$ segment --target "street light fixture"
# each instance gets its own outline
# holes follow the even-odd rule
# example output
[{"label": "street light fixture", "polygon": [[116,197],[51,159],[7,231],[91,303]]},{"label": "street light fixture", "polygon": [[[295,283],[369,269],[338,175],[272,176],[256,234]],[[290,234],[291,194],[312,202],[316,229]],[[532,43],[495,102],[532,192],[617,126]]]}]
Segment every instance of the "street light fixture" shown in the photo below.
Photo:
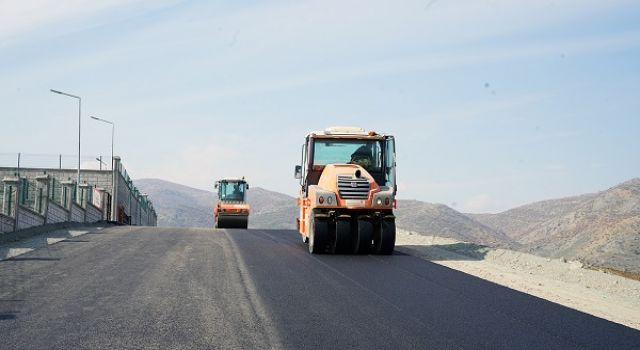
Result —
[{"label": "street light fixture", "polygon": [[80,175],[81,159],[81,97],[71,94],[52,89],[50,89],[51,92],[62,95],[78,99],[79,106],[78,123],[78,158],[77,175],[76,198],[77,199],[79,195],[79,187],[81,179]]},{"label": "street light fixture", "polygon": [[102,169],[102,165],[104,164],[106,168],[106,166],[107,164],[102,161],[102,156],[98,157],[96,157],[95,161],[96,159],[99,163],[99,167],[101,171]]}]

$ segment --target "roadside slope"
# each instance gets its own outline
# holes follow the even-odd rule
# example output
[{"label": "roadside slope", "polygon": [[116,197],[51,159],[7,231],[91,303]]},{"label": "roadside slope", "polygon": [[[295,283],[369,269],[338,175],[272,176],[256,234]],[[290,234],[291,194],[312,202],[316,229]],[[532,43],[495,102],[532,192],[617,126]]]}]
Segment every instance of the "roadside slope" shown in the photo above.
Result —
[{"label": "roadside slope", "polygon": [[438,264],[523,292],[599,317],[640,330],[640,281],[625,278],[620,276],[586,268],[579,261],[545,258],[517,251],[499,248],[493,248],[462,241],[434,236],[428,236],[402,230],[397,233],[396,249]]}]

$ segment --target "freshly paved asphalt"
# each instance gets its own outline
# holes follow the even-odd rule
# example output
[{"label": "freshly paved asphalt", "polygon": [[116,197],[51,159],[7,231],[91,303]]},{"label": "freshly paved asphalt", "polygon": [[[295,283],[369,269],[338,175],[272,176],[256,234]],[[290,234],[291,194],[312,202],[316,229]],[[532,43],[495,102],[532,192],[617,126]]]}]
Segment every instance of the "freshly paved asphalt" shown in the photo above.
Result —
[{"label": "freshly paved asphalt", "polygon": [[50,246],[0,263],[0,349],[110,349],[114,348],[155,349],[199,349],[221,348],[244,349],[278,348],[301,349],[375,348],[397,349],[640,349],[640,332],[591,316],[410,256],[398,253],[392,256],[316,256],[308,254],[295,231],[186,229],[113,227]]}]

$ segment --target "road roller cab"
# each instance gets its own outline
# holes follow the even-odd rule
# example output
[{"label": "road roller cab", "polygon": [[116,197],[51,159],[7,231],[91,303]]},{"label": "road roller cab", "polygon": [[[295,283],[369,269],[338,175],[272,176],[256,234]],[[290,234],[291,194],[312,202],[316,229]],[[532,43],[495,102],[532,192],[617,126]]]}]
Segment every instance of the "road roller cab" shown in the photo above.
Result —
[{"label": "road roller cab", "polygon": [[246,200],[246,192],[250,187],[243,177],[242,179],[235,179],[231,178],[219,180],[215,183],[215,187],[218,191],[218,201],[214,209],[215,228],[247,228],[250,211],[250,207]]},{"label": "road roller cab", "polygon": [[297,226],[304,242],[308,243],[310,253],[392,254],[395,243],[395,218],[393,212],[397,187],[396,180],[395,140],[393,136],[380,134],[353,127],[333,127],[320,131],[312,132],[306,136],[302,149],[301,165],[295,166],[295,177],[300,180],[300,194],[298,199],[299,213],[297,220]]}]

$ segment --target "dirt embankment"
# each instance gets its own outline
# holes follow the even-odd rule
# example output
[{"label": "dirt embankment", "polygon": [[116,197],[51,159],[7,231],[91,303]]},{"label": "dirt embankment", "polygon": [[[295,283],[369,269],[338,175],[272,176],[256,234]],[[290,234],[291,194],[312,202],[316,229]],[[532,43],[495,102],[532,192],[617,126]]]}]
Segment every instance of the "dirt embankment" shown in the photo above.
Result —
[{"label": "dirt embankment", "polygon": [[577,310],[640,330],[640,281],[604,271],[591,270],[578,261],[569,261],[562,259],[551,259],[505,249],[495,248],[434,236],[426,236],[399,229],[396,245],[397,250],[470,274],[489,281],[557,303]]}]

